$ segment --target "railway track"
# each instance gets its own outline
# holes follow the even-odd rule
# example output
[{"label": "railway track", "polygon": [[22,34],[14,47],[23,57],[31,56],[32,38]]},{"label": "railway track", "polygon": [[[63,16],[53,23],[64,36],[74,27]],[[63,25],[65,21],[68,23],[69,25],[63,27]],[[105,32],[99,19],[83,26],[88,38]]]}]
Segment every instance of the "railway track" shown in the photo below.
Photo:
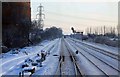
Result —
[{"label": "railway track", "polygon": [[[51,48],[48,48],[50,49],[46,52],[49,53],[48,56],[51,52],[50,51],[56,46],[58,41],[56,41],[54,45],[51,46]],[[59,40],[60,42],[60,39]]]},{"label": "railway track", "polygon": [[118,54],[117,54],[107,51],[106,50],[95,47],[84,43],[73,39],[72,40],[81,44],[97,52],[101,53],[110,57],[119,61],[120,61],[119,56],[120,58],[120,55]]},{"label": "railway track", "polygon": [[76,60],[76,56],[75,55],[70,49],[68,46],[67,44],[66,46],[67,42],[66,41],[66,44],[65,44],[68,51],[74,64],[75,70],[76,75],[81,75],[79,76],[84,77],[85,74],[83,73]]},{"label": "railway track", "polygon": [[[97,64],[98,64],[93,61],[85,54],[86,53],[97,59],[98,61],[100,61],[102,64],[104,64],[109,67],[110,69],[113,69],[115,71],[119,73],[120,72],[120,70],[110,65],[110,64],[104,61],[93,54],[87,51],[88,51],[81,47],[75,43],[74,43],[74,46],[73,43],[71,45],[79,51],[80,54],[82,54],[87,60],[90,61],[93,65],[96,66],[98,69],[101,70],[106,76],[109,77],[109,74],[106,71],[100,68]],[[84,54],[82,51],[80,51],[80,49],[84,50],[85,52]],[[81,48],[79,49],[79,48]]]},{"label": "railway track", "polygon": [[[56,71],[55,74],[56,75],[61,75],[61,66],[63,61],[63,57],[64,57],[62,52],[60,52],[60,54],[58,66]],[[62,40],[62,39],[61,38],[61,40]],[[60,49],[63,47],[59,46],[62,47]],[[57,76],[55,76],[55,77],[56,77]]]},{"label": "railway track", "polygon": [[[80,46],[76,44],[77,46],[81,48],[81,49],[85,51],[96,58],[100,60],[111,67],[119,72],[120,72],[120,70],[117,65],[116,67],[109,63],[110,62],[105,61],[93,53],[95,51],[95,50],[92,48],[92,50],[94,50],[94,51],[91,51],[93,52],[85,50],[85,48],[83,48]],[[110,57],[114,59],[113,57],[106,55],[106,56]],[[118,62],[118,59],[115,59],[116,62]],[[83,45],[83,44],[82,43],[82,45]],[[96,52],[97,52],[98,51],[96,51]],[[101,52],[101,54],[102,54],[102,53]],[[105,55],[105,54],[104,53],[104,55]]]},{"label": "railway track", "polygon": [[[64,62],[66,57],[69,57],[72,63],[74,68],[74,73],[75,71],[74,76],[77,77],[83,77],[84,75],[81,71],[79,66],[77,62],[76,61],[76,57],[75,56],[71,51],[65,42],[65,40],[61,40],[63,41],[65,46],[63,47],[67,47],[66,48],[67,51],[62,51],[60,52],[60,56],[59,61],[58,68],[55,74],[56,75],[64,76],[65,75],[61,72],[65,72],[62,70],[64,68],[62,67],[64,63],[62,62]],[[64,52],[68,52],[69,54],[69,56],[64,55]],[[63,44],[61,45],[63,46]],[[63,48],[62,46],[61,48]],[[73,70],[73,69],[72,68],[72,70]]]}]

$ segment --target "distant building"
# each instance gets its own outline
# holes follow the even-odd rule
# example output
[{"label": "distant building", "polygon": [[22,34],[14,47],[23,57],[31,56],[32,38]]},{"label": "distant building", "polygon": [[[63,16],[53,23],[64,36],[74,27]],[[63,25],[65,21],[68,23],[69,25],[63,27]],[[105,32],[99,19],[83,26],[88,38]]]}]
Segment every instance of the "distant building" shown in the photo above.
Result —
[{"label": "distant building", "polygon": [[83,33],[84,32],[74,32],[76,33],[69,35],[72,37],[73,37],[77,39],[81,39],[82,41]]},{"label": "distant building", "polygon": [[19,47],[23,47],[23,46],[27,45],[29,36],[29,30],[31,23],[31,13],[30,2],[2,2],[2,44],[8,47],[9,48]]}]

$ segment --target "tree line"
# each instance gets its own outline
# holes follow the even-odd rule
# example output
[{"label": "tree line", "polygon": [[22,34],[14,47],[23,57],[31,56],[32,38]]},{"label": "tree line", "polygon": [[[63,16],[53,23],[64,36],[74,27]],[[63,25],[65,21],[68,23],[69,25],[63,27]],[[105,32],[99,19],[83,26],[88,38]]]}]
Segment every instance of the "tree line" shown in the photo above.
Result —
[{"label": "tree line", "polygon": [[85,33],[88,34],[102,35],[111,36],[117,36],[118,32],[117,27],[111,27],[113,26],[108,27],[106,26],[103,26],[99,27],[93,27],[95,28],[90,27],[86,28]]},{"label": "tree line", "polygon": [[37,26],[37,21],[35,20],[33,21],[32,22],[31,28],[30,31],[30,39],[33,43],[37,43],[44,40],[52,40],[53,39],[62,37],[63,34],[61,33],[63,32],[61,28],[56,28],[58,27],[53,26],[49,28],[47,28],[44,30],[39,28],[38,24]]}]

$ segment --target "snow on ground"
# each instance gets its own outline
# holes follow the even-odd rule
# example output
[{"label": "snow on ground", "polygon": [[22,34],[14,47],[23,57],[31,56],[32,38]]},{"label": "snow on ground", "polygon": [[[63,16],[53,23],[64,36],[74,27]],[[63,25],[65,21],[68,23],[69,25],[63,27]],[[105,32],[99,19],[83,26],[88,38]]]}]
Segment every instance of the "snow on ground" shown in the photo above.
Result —
[{"label": "snow on ground", "polygon": [[[82,48],[87,50],[88,52],[89,50],[89,54],[90,53],[101,59],[114,67],[118,68],[118,60],[112,58],[101,53],[95,51],[91,49],[86,47],[83,45],[79,43],[76,43],[79,47],[83,47]],[[72,42],[74,43],[76,42]],[[72,40],[71,39],[71,41],[72,41]]]},{"label": "snow on ground", "polygon": [[[32,75],[54,75],[56,70],[57,70],[59,59],[60,45],[61,41],[60,43],[61,40],[59,40],[58,45],[57,43],[51,51],[49,57],[48,55],[46,59],[42,64],[43,66],[37,69],[35,73]],[[54,56],[54,55],[58,55],[59,56]]]},{"label": "snow on ground", "polygon": [[[18,71],[20,70],[15,67],[18,66],[22,63],[24,62],[24,60],[32,56],[35,56],[39,51],[40,53],[41,49],[44,49],[46,51],[55,43],[59,40],[57,39],[54,40],[50,42],[51,41],[42,42],[42,43],[35,46],[27,47],[20,49],[19,48],[20,52],[17,54],[11,54],[12,51],[9,52],[4,54],[5,55],[1,54],[3,55],[1,56],[5,56],[0,59],[1,64],[0,65],[0,75],[5,74],[11,74],[16,75],[17,74],[18,75]],[[22,53],[26,51],[28,54],[28,55]],[[15,73],[15,70],[12,69],[16,69],[16,70],[17,73]],[[11,72],[13,73],[10,73]]]},{"label": "snow on ground", "polygon": [[62,75],[75,75],[75,71],[74,67],[75,69],[74,64],[71,60],[69,52],[67,49],[68,47],[65,46],[65,43],[62,43],[62,47],[61,51],[62,53],[65,57],[64,58],[64,62],[62,62],[61,71],[62,71]]},{"label": "snow on ground", "polygon": [[[86,75],[104,75],[100,70],[95,67],[97,66],[95,66],[81,54],[80,53],[76,55],[77,59],[77,61],[79,65],[82,70],[82,72]],[[84,50],[83,50],[77,46],[75,46],[75,45],[72,41],[71,43],[69,39],[69,45],[71,45],[71,49],[74,49],[75,48],[79,51],[83,53],[84,53]],[[91,61],[96,61],[94,60],[98,61],[97,60],[88,54],[85,55],[88,57],[90,57],[88,58],[93,60]],[[99,61],[98,65],[100,63]],[[101,66],[102,66],[102,65],[101,64]],[[103,64],[103,66],[104,66],[104,65]]]},{"label": "snow on ground", "polygon": [[[43,42],[35,46],[25,47],[21,49],[17,50],[19,51],[18,54],[13,54],[11,53],[15,51],[11,50],[10,51],[6,53],[0,54],[0,61],[3,60],[2,63],[3,63],[8,60],[11,59],[15,58],[19,56],[19,57],[24,56],[26,55],[25,51],[26,52],[29,54],[35,53],[37,51],[43,48],[44,46],[45,45],[51,41],[43,41]],[[18,51],[16,50],[15,50],[16,52]]]},{"label": "snow on ground", "polygon": [[[95,63],[98,67],[105,71],[107,74],[112,75],[118,75],[118,72],[116,70],[112,69],[104,63],[102,62],[96,58],[92,56],[84,51],[85,50],[91,53],[91,54],[95,55],[101,59],[102,59],[106,62],[107,62],[112,65],[115,66],[116,66],[117,69],[117,65],[116,64],[114,65],[113,63],[117,63],[117,61],[112,61],[115,59],[109,58],[109,57],[96,52],[97,53],[92,53],[93,51],[94,50],[89,50],[91,49],[85,47],[81,44],[82,45],[78,44],[76,44],[80,46],[75,46],[75,42],[71,42],[71,45],[76,48],[90,60]],[[99,71],[96,67],[91,64],[91,62],[90,62],[86,59],[85,61],[85,57],[79,53],[77,56],[78,60],[77,58],[79,65],[80,63],[81,70],[82,68],[84,72],[88,75],[90,74],[91,75],[95,75],[93,74],[100,75],[103,73]],[[96,70],[98,71],[95,71]]]},{"label": "snow on ground", "polygon": [[107,63],[113,66],[114,67],[118,68],[118,60],[112,58],[101,53],[95,51],[83,46],[83,45],[78,44],[79,46],[87,50],[88,51],[90,51],[88,52],[94,55],[100,59],[101,59]]},{"label": "snow on ground", "polygon": [[[53,44],[51,42],[53,42],[54,43],[55,41],[51,41],[51,42],[50,41],[44,41],[41,43],[35,46],[30,46],[30,47],[24,47],[25,48],[19,49],[19,53],[18,54],[12,54],[13,51],[11,50],[8,53],[5,53],[5,54],[0,54],[0,56],[4,56],[0,58],[0,63],[2,61],[2,64],[4,64],[4,62],[11,60],[11,59],[16,59],[24,56],[27,56],[27,54],[26,53],[28,53],[29,56],[30,54],[34,54],[34,53],[39,52],[41,51],[41,49],[43,49],[45,46],[48,46],[49,44]],[[56,39],[56,42],[58,39]],[[25,53],[25,52],[27,52]],[[18,57],[19,56],[19,57]]]},{"label": "snow on ground", "polygon": [[69,38],[80,42],[82,42],[89,45],[102,49],[113,53],[118,54],[118,48],[116,47],[108,46],[104,44],[102,44],[91,42],[83,41],[71,38]]},{"label": "snow on ground", "polygon": [[[37,57],[38,52],[40,54],[42,49],[43,50],[46,52],[48,52],[50,49],[50,53],[51,54],[47,55],[46,60],[42,62],[42,67],[39,66],[39,64],[36,68],[36,70],[34,74],[32,75],[55,75],[55,73],[58,67],[60,51],[62,50],[61,47],[61,39],[56,39],[52,41],[45,41],[35,46],[25,47],[21,49],[20,48],[18,54],[11,54],[13,51],[12,50],[7,53],[3,54],[0,55],[0,63],[1,61],[0,68],[0,76],[3,75],[19,75],[19,71],[20,73],[23,69],[21,67],[25,62],[25,60],[29,58],[33,61],[36,62],[37,59],[42,57],[40,56],[42,55],[38,56]],[[77,62],[79,63],[80,67],[86,75],[103,75],[103,73],[95,66],[81,54],[79,53],[80,54],[75,54],[77,57]],[[90,55],[80,48],[81,47],[85,49],[82,45],[80,47],[76,46],[75,48],[75,43],[74,43],[69,40],[73,38],[67,38],[66,41],[68,45],[72,52],[73,50],[74,54],[76,50],[82,51],[80,52],[83,53],[87,57],[94,62],[101,68],[106,71],[110,74],[111,71],[109,71],[110,70],[112,69],[109,69],[107,65],[106,67],[105,64],[99,61],[94,57]],[[113,52],[117,52],[117,48],[112,47],[108,46],[104,46],[101,44],[99,44],[88,42],[83,41],[84,43],[97,47],[98,47],[105,50]],[[108,57],[107,59],[104,55],[101,54],[101,55],[97,57],[100,57],[107,61]],[[97,55],[98,54],[100,53],[95,53],[92,51],[89,52],[93,53]],[[30,63],[26,62],[30,65],[28,66],[32,66],[31,61]],[[86,49],[88,52],[89,50],[90,49]],[[115,71],[113,70],[112,70],[113,73]],[[81,42],[82,42],[82,41],[78,40]],[[108,68],[109,70],[107,70]]]},{"label": "snow on ground", "polygon": [[119,48],[110,46],[103,44],[96,43],[90,42],[88,42],[84,41],[84,43],[94,46],[95,46],[102,49],[109,51],[115,52],[116,53],[117,52],[118,54],[118,49]]},{"label": "snow on ground", "polygon": [[[103,75],[103,73],[98,70],[100,69],[96,69],[96,67],[82,55],[79,53],[80,54],[76,54],[76,58],[79,65],[82,70],[82,72],[86,75]],[[67,42],[70,47],[70,48],[75,54],[75,50],[80,50],[81,51],[78,47],[74,47],[76,46],[71,42],[69,41],[71,40],[67,39]]]}]

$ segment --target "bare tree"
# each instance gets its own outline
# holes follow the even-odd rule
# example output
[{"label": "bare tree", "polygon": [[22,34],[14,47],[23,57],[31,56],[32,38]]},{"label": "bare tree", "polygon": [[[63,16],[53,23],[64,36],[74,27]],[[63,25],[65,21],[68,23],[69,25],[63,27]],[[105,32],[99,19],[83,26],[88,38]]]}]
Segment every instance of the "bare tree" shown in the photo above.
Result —
[{"label": "bare tree", "polygon": [[106,27],[104,26],[103,30],[104,28],[104,36],[106,32]]}]

